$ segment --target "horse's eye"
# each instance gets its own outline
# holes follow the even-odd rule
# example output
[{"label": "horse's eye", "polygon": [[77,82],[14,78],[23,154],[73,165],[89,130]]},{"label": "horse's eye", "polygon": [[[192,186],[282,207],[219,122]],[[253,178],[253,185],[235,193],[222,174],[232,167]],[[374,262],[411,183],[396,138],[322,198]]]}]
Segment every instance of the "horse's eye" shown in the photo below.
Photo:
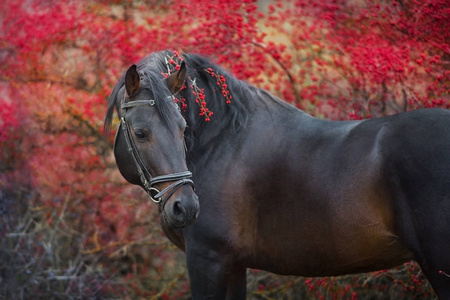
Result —
[{"label": "horse's eye", "polygon": [[143,131],[139,130],[135,130],[134,133],[137,139],[145,139],[146,136],[145,135]]}]

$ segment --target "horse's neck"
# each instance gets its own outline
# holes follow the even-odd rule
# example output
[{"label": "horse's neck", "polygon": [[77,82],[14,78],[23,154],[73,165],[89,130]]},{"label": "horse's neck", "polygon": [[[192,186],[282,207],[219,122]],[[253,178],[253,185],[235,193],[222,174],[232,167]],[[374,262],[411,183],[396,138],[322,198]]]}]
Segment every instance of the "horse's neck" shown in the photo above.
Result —
[{"label": "horse's neck", "polygon": [[269,128],[285,127],[287,122],[295,125],[300,131],[302,122],[307,122],[315,118],[280,99],[261,89],[251,89],[245,96],[246,98],[242,101],[247,101],[247,110],[245,117],[240,118],[243,120],[237,128],[230,126],[237,116],[219,115],[214,115],[209,122],[198,134],[195,145],[196,151],[203,152],[216,147],[221,147],[230,143],[235,143],[240,139],[242,135],[250,134],[258,128]]},{"label": "horse's neck", "polygon": [[[281,137],[281,140],[286,139],[292,140],[292,143],[286,144],[282,147],[297,147],[295,141],[303,143],[305,141],[313,143],[320,141],[324,141],[330,143],[344,138],[359,124],[365,121],[333,121],[316,118],[293,106],[280,99],[273,96],[267,92],[262,90],[259,92],[261,95],[258,107],[255,111],[255,115],[263,115],[260,117],[254,117],[255,123],[252,124],[254,130],[260,127],[269,129]],[[270,143],[270,142],[267,147],[271,147]]]},{"label": "horse's neck", "polygon": [[303,122],[311,123],[312,119],[321,122],[310,115],[290,104],[274,96],[268,92],[264,90],[258,90],[258,100],[257,104],[256,113],[260,112],[260,113],[264,114],[269,113],[271,117],[272,125],[275,126],[278,124],[282,125],[288,123],[295,125],[300,130]]}]

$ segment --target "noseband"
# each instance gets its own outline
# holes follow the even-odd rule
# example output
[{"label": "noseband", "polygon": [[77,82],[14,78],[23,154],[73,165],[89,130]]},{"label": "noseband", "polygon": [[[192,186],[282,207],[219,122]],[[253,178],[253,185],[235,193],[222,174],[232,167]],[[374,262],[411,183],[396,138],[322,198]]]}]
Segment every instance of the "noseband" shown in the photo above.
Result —
[{"label": "noseband", "polygon": [[[171,197],[178,188],[186,184],[191,185],[194,189],[194,183],[190,178],[192,177],[192,173],[188,171],[163,175],[152,177],[149,171],[145,165],[138,151],[130,130],[129,126],[126,121],[123,115],[120,120],[120,124],[117,133],[118,134],[121,126],[127,145],[128,152],[130,152],[136,167],[142,186],[153,202],[157,203],[163,207],[168,199]],[[155,100],[137,100],[122,104],[121,108],[124,110],[138,106],[148,106],[152,107],[156,104]],[[154,187],[155,184],[166,182],[173,182],[174,182],[161,191]]]}]

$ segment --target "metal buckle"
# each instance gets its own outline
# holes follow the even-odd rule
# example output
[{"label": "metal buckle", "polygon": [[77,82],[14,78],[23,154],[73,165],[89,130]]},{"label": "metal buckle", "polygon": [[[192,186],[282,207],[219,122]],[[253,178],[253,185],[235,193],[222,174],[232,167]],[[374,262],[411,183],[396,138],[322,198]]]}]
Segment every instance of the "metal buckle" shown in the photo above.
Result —
[{"label": "metal buckle", "polygon": [[161,196],[156,199],[153,197],[152,192],[152,191],[156,193],[153,195],[156,195],[160,193],[161,192],[157,189],[153,187],[151,187],[148,191],[148,195],[149,195],[152,201],[159,204],[162,200],[162,196]]}]

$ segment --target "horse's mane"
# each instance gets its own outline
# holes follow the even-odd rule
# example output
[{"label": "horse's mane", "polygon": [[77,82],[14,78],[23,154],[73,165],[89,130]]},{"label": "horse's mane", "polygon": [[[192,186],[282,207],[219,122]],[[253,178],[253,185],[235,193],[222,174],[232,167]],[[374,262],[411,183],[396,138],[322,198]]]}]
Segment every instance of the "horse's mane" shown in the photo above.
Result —
[{"label": "horse's mane", "polygon": [[[191,54],[182,54],[182,58],[187,64],[187,78],[186,87],[175,96],[179,99],[184,98],[187,105],[186,109],[182,112],[188,124],[186,135],[188,144],[199,141],[200,137],[213,138],[225,130],[232,133],[238,131],[247,121],[251,107],[250,94],[254,93],[257,89],[244,82],[239,80],[202,56]],[[160,114],[164,117],[165,113],[164,105],[168,101],[163,101],[169,94],[168,88],[164,82],[165,78],[163,74],[168,72],[167,59],[174,56],[174,52],[166,50],[159,52],[155,52],[136,63],[137,69],[146,78],[142,85],[150,88],[155,97]],[[105,134],[109,134],[115,106],[120,117],[120,106],[124,93],[124,81],[125,75],[122,75],[110,94],[104,127]],[[195,82],[197,88],[204,89],[205,101],[208,109],[213,112],[209,122],[204,116],[200,115],[200,109],[191,83]],[[229,92],[231,96],[231,104],[227,102],[218,85],[218,79],[210,74],[207,70],[213,70],[224,77]],[[208,129],[208,135],[204,136],[205,129]]]}]

